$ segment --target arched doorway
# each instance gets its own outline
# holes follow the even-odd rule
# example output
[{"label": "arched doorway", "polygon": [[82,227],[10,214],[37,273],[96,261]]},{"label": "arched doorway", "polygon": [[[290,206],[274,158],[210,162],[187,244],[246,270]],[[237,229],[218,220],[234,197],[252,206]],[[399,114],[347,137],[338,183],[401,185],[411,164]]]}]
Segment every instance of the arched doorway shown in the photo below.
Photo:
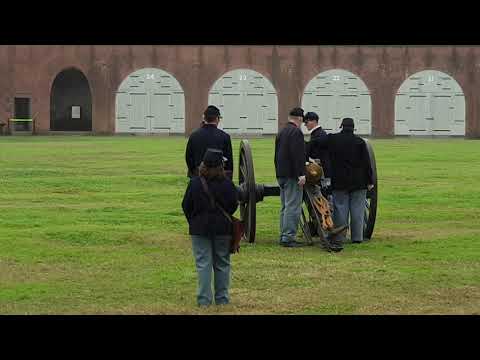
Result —
[{"label": "arched doorway", "polygon": [[253,70],[247,69],[237,69],[226,73],[216,81],[209,93],[208,103],[219,107],[223,118],[219,125],[226,132],[232,134],[258,135],[271,134],[276,134],[278,131],[278,103],[276,90],[268,79],[261,74]]},{"label": "arched doorway", "polygon": [[145,68],[136,71],[127,76],[120,85],[116,94],[116,113],[115,132],[120,133],[164,133],[171,134],[176,133],[183,134],[185,131],[185,107],[184,92],[178,81],[170,74],[160,69],[152,68]]},{"label": "arched doorway", "polygon": [[462,90],[458,83],[450,76],[442,72],[434,70],[425,70],[412,75],[402,83],[396,95],[395,104],[395,122],[394,131],[395,135],[426,135],[430,136],[443,135],[450,135],[465,136],[465,98]]},{"label": "arched doorway", "polygon": [[[355,133],[361,135],[371,135],[371,101],[370,92],[361,78],[348,71],[340,69],[333,69],[321,73],[314,77],[307,85],[304,91],[302,99],[302,108],[307,112],[311,111],[316,112],[319,116],[319,124],[328,132],[338,132],[342,118],[347,117],[353,118],[355,122]],[[304,132],[306,128],[302,125]]]},{"label": "arched doorway", "polygon": [[84,74],[80,71],[74,68],[70,68],[59,73],[56,77],[52,85],[50,103],[50,130],[55,131],[92,131],[92,104],[91,93],[88,81]]}]

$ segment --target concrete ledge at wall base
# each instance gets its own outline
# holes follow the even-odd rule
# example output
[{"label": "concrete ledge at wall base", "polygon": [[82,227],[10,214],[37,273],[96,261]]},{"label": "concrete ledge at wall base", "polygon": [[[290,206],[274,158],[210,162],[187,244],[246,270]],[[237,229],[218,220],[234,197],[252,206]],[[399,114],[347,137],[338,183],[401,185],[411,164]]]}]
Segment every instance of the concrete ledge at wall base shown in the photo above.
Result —
[{"label": "concrete ledge at wall base", "polygon": [[118,136],[144,136],[163,137],[185,137],[185,133],[136,133],[122,132],[118,132],[116,133],[112,133],[109,135]]},{"label": "concrete ledge at wall base", "polygon": [[36,130],[35,135],[49,135],[49,130]]},{"label": "concrete ledge at wall base", "polygon": [[47,136],[51,135],[55,136],[57,135],[64,136],[68,135],[75,136],[125,136],[123,137],[130,136],[144,136],[173,137],[171,136],[178,137],[186,137],[186,134],[182,133],[163,134],[155,133],[149,133],[145,134],[139,133],[115,133],[103,131],[65,131],[43,130],[37,130],[34,135],[43,135]]},{"label": "concrete ledge at wall base", "polygon": [[391,135],[380,135],[382,136],[376,135],[360,135],[358,136],[363,137],[369,139],[393,139],[397,136]]},{"label": "concrete ledge at wall base", "polygon": [[[81,136],[96,135],[96,133],[87,131],[64,131],[44,130],[36,130],[34,135],[49,136],[66,136],[64,135]],[[105,135],[109,135],[109,133],[105,133]]]},{"label": "concrete ledge at wall base", "polygon": [[[468,137],[461,135],[394,135],[396,136],[388,137],[388,139],[397,138],[402,139],[400,138],[413,139],[445,139],[452,138],[465,139]],[[379,139],[381,138],[379,137],[375,137]]]},{"label": "concrete ledge at wall base", "polygon": [[90,131],[58,131],[46,130],[48,131],[37,132],[38,134],[47,135],[59,135],[63,136],[67,135],[76,136],[83,136],[94,135],[94,133]]},{"label": "concrete ledge at wall base", "polygon": [[277,135],[275,134],[230,134],[230,137],[233,139],[246,139],[265,138],[273,138]]},{"label": "concrete ledge at wall base", "polygon": [[[82,131],[61,131],[37,130],[33,133],[29,131],[18,131],[15,133],[10,133],[8,127],[0,125],[0,135],[41,135],[86,136],[118,136],[122,137],[133,136],[144,136],[167,137],[178,137],[187,138],[190,136],[185,133],[173,133],[169,134],[165,133],[121,133]],[[405,138],[410,139],[414,138],[423,139],[442,139],[450,138],[470,140],[480,140],[480,135],[473,136],[451,135],[395,135],[383,136],[359,135],[363,138],[372,139],[397,139]],[[231,134],[231,139],[244,139],[267,138],[275,138],[276,134],[265,134],[261,135],[253,134]]]}]

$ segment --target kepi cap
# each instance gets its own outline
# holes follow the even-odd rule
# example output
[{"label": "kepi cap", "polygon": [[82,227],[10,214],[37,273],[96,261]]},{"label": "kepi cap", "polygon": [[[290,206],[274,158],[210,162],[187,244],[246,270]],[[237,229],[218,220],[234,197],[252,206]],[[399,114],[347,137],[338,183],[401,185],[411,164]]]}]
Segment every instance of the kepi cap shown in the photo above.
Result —
[{"label": "kepi cap", "polygon": [[351,118],[343,118],[342,122],[340,126],[341,129],[343,127],[348,128],[354,128],[354,120]]},{"label": "kepi cap", "polygon": [[209,148],[205,153],[204,157],[203,158],[203,162],[206,167],[218,167],[222,165],[227,159],[223,157],[223,153],[221,150],[217,149]]},{"label": "kepi cap", "polygon": [[205,119],[206,118],[219,117],[221,116],[220,111],[217,107],[213,105],[209,105],[204,112]]}]

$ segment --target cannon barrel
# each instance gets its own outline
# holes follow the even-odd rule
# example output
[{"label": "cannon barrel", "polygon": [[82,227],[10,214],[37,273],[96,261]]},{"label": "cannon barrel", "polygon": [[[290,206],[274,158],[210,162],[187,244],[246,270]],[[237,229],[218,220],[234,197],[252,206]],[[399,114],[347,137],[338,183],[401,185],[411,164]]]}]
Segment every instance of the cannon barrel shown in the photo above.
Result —
[{"label": "cannon barrel", "polygon": [[[275,196],[280,196],[280,189],[278,185],[273,185],[255,184],[255,202],[259,202],[263,201],[264,197]],[[239,202],[244,203],[249,201],[249,196],[247,187],[245,183],[241,185],[236,187],[239,197]]]}]

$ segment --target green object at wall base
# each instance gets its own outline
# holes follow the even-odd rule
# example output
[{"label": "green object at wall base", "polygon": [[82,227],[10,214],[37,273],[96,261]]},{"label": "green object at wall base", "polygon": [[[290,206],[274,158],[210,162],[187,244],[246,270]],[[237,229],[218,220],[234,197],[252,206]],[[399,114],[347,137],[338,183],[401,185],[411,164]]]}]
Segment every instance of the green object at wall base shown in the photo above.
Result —
[{"label": "green object at wall base", "polygon": [[9,129],[12,134],[19,133],[32,133],[33,131],[33,126],[34,122],[33,119],[9,119],[9,123],[10,123]]}]

